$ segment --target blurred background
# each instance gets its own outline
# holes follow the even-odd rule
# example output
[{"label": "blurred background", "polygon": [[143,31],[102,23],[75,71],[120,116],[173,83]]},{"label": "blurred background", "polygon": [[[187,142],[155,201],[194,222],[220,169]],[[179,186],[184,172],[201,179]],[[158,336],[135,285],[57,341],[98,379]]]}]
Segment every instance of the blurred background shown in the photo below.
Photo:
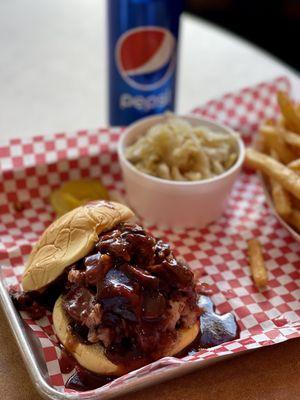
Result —
[{"label": "blurred background", "polygon": [[291,66],[300,71],[300,57],[299,44],[300,32],[300,0],[253,0],[249,1],[241,0],[185,0],[185,7],[187,12],[197,15],[232,31],[266,50],[287,63]]},{"label": "blurred background", "polygon": [[[107,125],[107,55],[106,42],[107,24],[106,0],[0,0],[0,48],[1,52],[0,73],[0,138],[32,135],[74,130]],[[185,0],[185,12],[181,20],[181,27],[177,100],[177,112],[184,113],[224,93],[229,92],[283,75],[289,76],[293,83],[294,96],[300,99],[300,81],[293,71],[300,71],[300,53],[297,45],[300,34],[300,0]]]}]

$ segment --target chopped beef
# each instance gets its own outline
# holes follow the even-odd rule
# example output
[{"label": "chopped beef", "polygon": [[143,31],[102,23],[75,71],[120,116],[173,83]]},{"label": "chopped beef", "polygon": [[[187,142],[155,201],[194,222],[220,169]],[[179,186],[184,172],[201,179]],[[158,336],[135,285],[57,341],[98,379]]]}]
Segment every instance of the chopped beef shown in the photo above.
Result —
[{"label": "chopped beef", "polygon": [[[176,326],[180,320],[182,316],[182,312],[185,307],[185,302],[183,301],[178,301],[172,300],[170,301],[169,302],[169,307],[167,313],[168,317],[167,320],[167,329],[172,331],[176,329]],[[192,314],[192,315],[194,319],[194,314]]]},{"label": "chopped beef", "polygon": [[85,271],[87,284],[93,285],[97,285],[98,280],[102,280],[108,271],[112,266],[112,260],[110,256],[106,254],[102,254],[99,252],[96,253],[84,258],[84,264],[86,268],[86,273]]},{"label": "chopped beef", "polygon": [[41,318],[46,315],[46,309],[44,306],[39,303],[38,299],[39,297],[37,292],[31,293],[20,292],[16,290],[13,288],[11,288],[10,293],[10,295],[16,307],[21,311],[27,311],[31,318],[35,320],[37,320]]},{"label": "chopped beef", "polygon": [[95,298],[92,292],[88,288],[80,286],[73,286],[63,297],[63,307],[66,308],[69,315],[72,319],[85,325],[88,319],[94,308],[95,304]]},{"label": "chopped beef", "polygon": [[82,282],[85,278],[86,273],[76,269],[71,269],[68,274],[68,281],[71,283],[78,283],[78,284]]},{"label": "chopped beef", "polygon": [[178,329],[191,326],[196,322],[200,314],[197,304],[193,272],[182,262],[177,260],[170,249],[169,245],[147,233],[138,225],[124,223],[119,225],[114,229],[99,236],[99,240],[92,252],[81,261],[73,265],[68,275],[68,280],[72,285],[63,296],[63,308],[76,324],[75,332],[81,341],[88,344],[100,343],[104,346],[107,356],[114,362],[125,364],[134,359],[138,366],[154,360],[163,355],[164,349],[176,340]]},{"label": "chopped beef", "polygon": [[105,348],[109,346],[111,342],[110,335],[110,330],[109,328],[99,327],[97,328],[91,328],[88,333],[88,341],[92,343],[102,342]]},{"label": "chopped beef", "polygon": [[90,313],[87,317],[85,321],[85,325],[90,328],[96,326],[100,324],[102,319],[102,309],[100,304],[98,303],[96,303]]},{"label": "chopped beef", "polygon": [[60,276],[41,290],[37,291],[24,292],[19,290],[17,286],[11,286],[9,290],[10,296],[17,309],[20,311],[26,311],[32,319],[39,319],[46,315],[46,311],[52,311],[55,303],[60,294],[65,290],[67,290],[72,284],[68,282],[67,277],[69,271],[68,267],[61,276]]}]

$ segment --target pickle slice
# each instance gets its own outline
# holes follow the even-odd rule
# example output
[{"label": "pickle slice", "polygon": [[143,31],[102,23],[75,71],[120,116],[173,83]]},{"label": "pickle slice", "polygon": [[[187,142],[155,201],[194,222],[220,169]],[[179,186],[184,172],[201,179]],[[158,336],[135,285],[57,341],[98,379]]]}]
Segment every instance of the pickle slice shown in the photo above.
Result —
[{"label": "pickle slice", "polygon": [[63,184],[60,189],[64,193],[68,193],[78,200],[88,201],[101,199],[102,200],[109,200],[109,195],[107,189],[97,180],[76,180],[72,181],[69,181]]},{"label": "pickle slice", "polygon": [[62,193],[59,188],[53,192],[50,197],[50,201],[57,215],[60,216],[73,209],[81,205],[81,202],[68,193]]},{"label": "pickle slice", "polygon": [[108,200],[109,196],[108,192],[104,186],[100,182],[96,180],[78,180],[74,181],[69,181],[65,183],[58,189],[52,192],[50,197],[50,201],[57,215],[60,216],[73,209],[90,201],[97,200]]}]

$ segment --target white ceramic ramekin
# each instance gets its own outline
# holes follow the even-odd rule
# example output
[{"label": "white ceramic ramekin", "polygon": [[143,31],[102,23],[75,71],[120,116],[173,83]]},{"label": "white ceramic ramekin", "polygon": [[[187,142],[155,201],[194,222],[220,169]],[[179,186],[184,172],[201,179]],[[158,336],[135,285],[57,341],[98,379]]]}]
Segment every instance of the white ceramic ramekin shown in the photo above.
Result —
[{"label": "white ceramic ramekin", "polygon": [[[170,228],[181,228],[192,227],[201,228],[218,219],[224,210],[229,194],[241,168],[244,159],[245,151],[243,142],[239,137],[237,140],[238,158],[235,164],[223,174],[213,178],[201,181],[192,181],[188,182],[165,180],[145,174],[136,169],[125,157],[124,150],[141,136],[145,134],[151,126],[164,121],[165,115],[159,115],[144,118],[128,126],[121,136],[118,146],[118,154],[127,193],[128,202],[135,212],[149,223]],[[190,116],[179,116],[194,126],[200,125],[210,128],[214,131],[224,132],[230,135],[234,134],[231,129],[202,117]]]}]

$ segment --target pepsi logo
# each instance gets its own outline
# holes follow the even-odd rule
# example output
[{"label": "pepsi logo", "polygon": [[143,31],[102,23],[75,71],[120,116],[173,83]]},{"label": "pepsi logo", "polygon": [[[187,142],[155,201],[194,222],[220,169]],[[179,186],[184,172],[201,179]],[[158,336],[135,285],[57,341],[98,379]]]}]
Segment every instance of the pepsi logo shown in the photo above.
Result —
[{"label": "pepsi logo", "polygon": [[168,80],[175,68],[176,44],[175,38],[169,30],[159,27],[148,26],[150,27],[141,27],[132,29],[121,35],[117,43],[115,56],[118,69],[121,75],[128,85],[134,88],[147,91],[156,89],[162,86],[163,83]]}]

